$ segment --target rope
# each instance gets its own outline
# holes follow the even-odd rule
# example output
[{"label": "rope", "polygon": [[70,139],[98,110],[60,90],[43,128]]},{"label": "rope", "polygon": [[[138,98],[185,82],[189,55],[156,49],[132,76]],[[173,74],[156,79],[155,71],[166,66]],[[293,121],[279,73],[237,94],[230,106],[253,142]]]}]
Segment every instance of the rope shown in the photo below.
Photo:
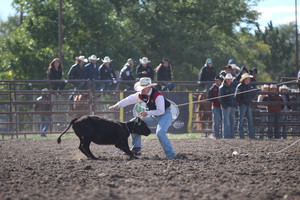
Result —
[{"label": "rope", "polygon": [[286,147],[279,151],[275,152],[268,152],[267,155],[272,154],[278,154],[284,151],[293,146],[298,142],[300,141],[300,139],[299,139],[290,145]]}]

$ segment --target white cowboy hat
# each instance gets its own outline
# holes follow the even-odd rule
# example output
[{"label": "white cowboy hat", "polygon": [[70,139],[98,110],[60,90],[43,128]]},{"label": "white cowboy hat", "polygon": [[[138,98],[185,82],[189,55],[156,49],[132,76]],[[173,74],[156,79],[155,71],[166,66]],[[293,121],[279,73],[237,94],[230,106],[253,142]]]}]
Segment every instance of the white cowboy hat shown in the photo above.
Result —
[{"label": "white cowboy hat", "polygon": [[109,56],[105,56],[104,59],[101,59],[103,63],[104,62],[108,62],[109,63],[113,61],[112,58],[111,60]]},{"label": "white cowboy hat", "polygon": [[241,83],[244,79],[249,78],[253,78],[253,76],[247,73],[243,74],[240,80]]},{"label": "white cowboy hat", "polygon": [[78,56],[80,57],[75,57],[75,59],[80,61],[87,62],[88,60],[84,57],[86,56]]},{"label": "white cowboy hat", "polygon": [[233,68],[231,69],[238,69],[236,70],[240,71],[240,68],[235,64],[231,64],[229,65]]},{"label": "white cowboy hat", "polygon": [[277,86],[273,84],[271,84],[270,87],[270,89],[274,88],[272,89],[277,89]]},{"label": "white cowboy hat", "polygon": [[140,82],[136,82],[134,86],[135,91],[139,92],[140,91],[144,89],[145,88],[150,87],[158,84],[154,83],[153,84],[151,78],[147,77],[143,77],[138,81]]},{"label": "white cowboy hat", "polygon": [[261,86],[261,90],[262,90],[266,88],[270,88],[270,86],[266,84],[265,84]]},{"label": "white cowboy hat", "polygon": [[98,60],[100,59],[95,56],[97,55],[92,55],[87,59],[92,60]]},{"label": "white cowboy hat", "polygon": [[225,77],[223,78],[226,79],[232,79],[230,80],[234,79],[234,78],[231,73],[227,73]]},{"label": "white cowboy hat", "polygon": [[289,90],[289,88],[285,85],[283,85],[279,87],[279,92],[282,92],[280,91],[284,89]]},{"label": "white cowboy hat", "polygon": [[142,59],[139,59],[139,62],[142,64],[146,64],[151,62],[150,59],[149,61],[147,57],[143,57]]}]

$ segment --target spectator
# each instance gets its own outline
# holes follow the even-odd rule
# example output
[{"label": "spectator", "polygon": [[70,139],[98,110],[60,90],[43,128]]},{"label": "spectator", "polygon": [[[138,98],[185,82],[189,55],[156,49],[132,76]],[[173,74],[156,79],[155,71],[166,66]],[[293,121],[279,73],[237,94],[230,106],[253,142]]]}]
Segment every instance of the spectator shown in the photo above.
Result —
[{"label": "spectator", "polygon": [[234,59],[229,59],[228,61],[228,65],[235,64],[236,63]]},{"label": "spectator", "polygon": [[[47,76],[48,80],[62,80],[62,67],[61,62],[58,58],[54,58],[49,65],[47,72]],[[54,90],[63,90],[65,86],[65,82],[63,81],[59,82],[52,82],[51,85],[51,89]]]},{"label": "spectator", "polygon": [[174,89],[175,88],[175,84],[171,82],[172,80],[172,67],[170,64],[168,59],[164,58],[160,64],[159,64],[155,70],[157,74],[157,81],[163,81],[163,83],[158,84],[157,87],[158,90],[166,91],[170,91]]},{"label": "spectator", "polygon": [[[201,84],[202,81],[214,81],[214,80],[216,76],[216,72],[214,66],[213,68],[213,63],[212,59],[207,59],[205,64],[204,65],[200,70],[198,76],[200,84]],[[212,85],[212,83],[205,83],[205,90],[208,91],[208,90]]]},{"label": "spectator", "polygon": [[47,113],[41,113],[40,116],[41,121],[40,128],[41,133],[42,131],[41,137],[46,137],[46,133],[48,129],[51,122],[51,116],[50,112],[52,109],[51,104],[47,102],[50,101],[50,97],[49,92],[47,88],[43,88],[45,89],[42,89],[42,96],[41,96],[36,99],[39,102],[35,104],[34,105],[34,111],[45,112]]},{"label": "spectator", "polygon": [[220,138],[220,127],[222,120],[222,114],[220,102],[218,98],[217,98],[219,93],[219,89],[222,80],[220,76],[216,76],[215,79],[215,84],[209,89],[208,93],[208,97],[212,103],[212,107],[213,123],[213,127],[214,137],[218,139]]},{"label": "spectator", "polygon": [[[84,63],[87,62],[87,58],[86,60],[84,56],[80,56],[75,58],[76,62],[70,69],[68,73],[68,76],[69,80],[81,80],[85,78],[84,69]],[[83,89],[84,87],[84,82],[71,82],[71,83],[74,87],[74,91]],[[70,95],[69,100],[73,100],[75,92],[74,92]]]},{"label": "spectator", "polygon": [[277,92],[277,86],[272,84],[271,83],[269,90],[268,104],[269,102],[268,109],[268,114],[269,112],[268,121],[268,138],[271,139],[274,137],[275,139],[279,139],[280,137],[279,132],[280,114],[280,113],[282,109],[282,105],[278,104],[282,101],[282,99]]},{"label": "spectator", "polygon": [[[85,78],[90,80],[90,87],[93,88],[93,80],[99,80],[99,67],[97,65],[97,61],[100,59],[95,56],[97,55],[92,55],[88,58],[89,62],[89,63],[84,66]],[[98,90],[99,90],[100,84],[98,83],[96,84],[94,84],[95,89]]]},{"label": "spectator", "polygon": [[235,79],[236,74],[233,73],[233,70],[231,65],[226,65],[228,66],[225,66],[221,72],[219,73],[221,74],[219,74],[222,79],[224,79],[224,78],[228,73],[231,74]]},{"label": "spectator", "polygon": [[219,98],[221,106],[222,114],[222,132],[223,138],[234,138],[234,129],[235,117],[234,96],[235,88],[232,84],[232,80],[235,78],[229,72],[224,78],[224,80],[222,84],[219,89]]},{"label": "spectator", "polygon": [[232,72],[234,76],[235,78],[241,69],[235,64],[230,64],[230,65],[232,68]]},{"label": "spectator", "polygon": [[239,82],[243,74],[248,73],[249,75],[249,73],[248,69],[244,66],[243,67],[242,65],[241,70],[239,74],[237,74],[235,81],[238,82]]},{"label": "spectator", "polygon": [[[260,122],[265,124],[260,126],[258,130],[260,135],[259,138],[259,139],[263,139],[264,138],[265,130],[266,125],[265,125],[268,121],[268,116],[266,115],[267,109],[267,105],[258,105],[259,110],[261,114],[260,118]],[[269,85],[266,85],[266,84],[261,87],[261,91],[265,93],[265,94],[261,94],[258,97],[257,102],[267,102],[268,100],[268,94],[266,94],[267,93],[269,89]]]},{"label": "spectator", "polygon": [[254,134],[254,130],[252,112],[251,105],[253,97],[254,92],[250,90],[252,89],[250,85],[251,79],[254,76],[247,74],[249,73],[246,73],[241,76],[240,83],[237,87],[235,93],[235,97],[236,101],[238,104],[238,112],[239,116],[238,127],[238,131],[240,139],[244,139],[244,118],[248,119],[247,120],[248,135],[249,139],[253,139],[255,138]]},{"label": "spectator", "polygon": [[148,77],[152,79],[153,81],[154,79],[154,71],[151,66],[150,67],[148,63],[152,62],[150,61],[149,61],[147,57],[143,57],[142,59],[139,59],[140,64],[137,66],[136,73],[139,79],[143,77]]},{"label": "spectator", "polygon": [[101,83],[101,88],[99,88],[103,91],[104,90],[113,90],[116,88],[117,84],[116,75],[113,67],[111,64],[112,61],[109,56],[105,56],[104,59],[102,59],[103,64],[99,67],[100,75],[99,74],[100,80],[110,81],[109,82],[105,82]]},{"label": "spectator", "polygon": [[287,93],[289,92],[289,88],[285,85],[281,85],[283,86],[279,87],[280,96],[282,100],[284,103],[282,111],[286,113],[286,115],[282,115],[281,117],[281,121],[282,125],[280,129],[281,135],[283,139],[287,139],[287,136],[285,128],[286,128],[285,123],[286,122],[288,121],[288,115],[287,113],[292,111],[291,105],[287,105],[286,103],[290,102],[290,97]]},{"label": "spectator", "polygon": [[[173,150],[173,148],[166,134],[167,134],[168,129],[172,122],[172,115],[170,107],[171,103],[165,98],[161,92],[152,87],[157,84],[152,84],[150,77],[142,77],[139,82],[135,83],[134,89],[138,92],[129,96],[108,108],[111,109],[116,109],[130,105],[142,101],[147,104],[148,111],[144,111],[139,114],[148,126],[157,125],[156,134],[163,148],[167,158],[175,158],[176,156]],[[141,136],[136,134],[132,134],[132,138],[133,146],[132,152],[135,154],[140,154],[141,150]]]},{"label": "spectator", "polygon": [[[134,65],[134,62],[132,58],[131,59],[130,57],[124,65],[120,72],[120,76],[121,78],[119,79],[126,81],[135,81],[135,78],[134,78],[132,73]],[[133,90],[134,84],[133,82],[127,82],[129,83],[125,83],[126,87],[127,88],[123,91],[126,91]]]}]

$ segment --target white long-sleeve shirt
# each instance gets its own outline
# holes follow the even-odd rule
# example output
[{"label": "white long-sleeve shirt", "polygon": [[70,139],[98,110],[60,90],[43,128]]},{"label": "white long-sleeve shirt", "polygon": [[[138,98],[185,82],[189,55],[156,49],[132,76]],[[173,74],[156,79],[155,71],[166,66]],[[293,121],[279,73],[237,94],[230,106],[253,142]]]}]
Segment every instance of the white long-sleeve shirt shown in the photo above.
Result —
[{"label": "white long-sleeve shirt", "polygon": [[[164,98],[162,95],[158,95],[156,99],[155,100],[156,110],[153,110],[145,111],[148,115],[152,115],[157,116],[161,115],[165,113],[165,103]],[[140,101],[142,101],[139,97],[139,92],[132,94],[127,97],[124,99],[118,102],[117,105],[120,109],[120,107],[125,107],[129,105],[137,103]],[[152,92],[152,87],[151,89],[148,93],[149,99]]]}]

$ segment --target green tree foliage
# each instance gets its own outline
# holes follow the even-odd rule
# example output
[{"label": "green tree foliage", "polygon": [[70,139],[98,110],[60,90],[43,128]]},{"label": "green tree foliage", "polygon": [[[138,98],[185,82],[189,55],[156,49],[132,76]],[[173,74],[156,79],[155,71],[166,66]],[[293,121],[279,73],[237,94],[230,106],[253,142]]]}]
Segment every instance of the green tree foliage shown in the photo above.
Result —
[{"label": "green tree foliage", "polygon": [[[65,76],[73,62],[74,57],[80,55],[89,56],[93,53],[102,58],[107,55],[114,59],[113,64],[117,70],[121,69],[127,58],[131,57],[137,60],[144,56],[149,58],[154,68],[165,57],[170,58],[174,68],[174,80],[197,80],[197,74],[207,58],[213,58],[218,71],[225,66],[229,58],[235,58],[238,63],[264,69],[264,65],[257,59],[262,55],[268,54],[268,49],[261,41],[257,41],[247,32],[237,32],[236,28],[243,23],[248,24],[254,23],[258,15],[256,11],[251,10],[250,5],[255,4],[258,0],[204,0],[172,0],[166,1],[150,0],[63,0],[63,67]],[[4,35],[0,46],[0,65],[3,72],[13,70],[13,79],[45,79],[45,72],[51,60],[58,56],[58,0],[14,0],[15,7],[23,13],[23,23],[14,30]]]}]

